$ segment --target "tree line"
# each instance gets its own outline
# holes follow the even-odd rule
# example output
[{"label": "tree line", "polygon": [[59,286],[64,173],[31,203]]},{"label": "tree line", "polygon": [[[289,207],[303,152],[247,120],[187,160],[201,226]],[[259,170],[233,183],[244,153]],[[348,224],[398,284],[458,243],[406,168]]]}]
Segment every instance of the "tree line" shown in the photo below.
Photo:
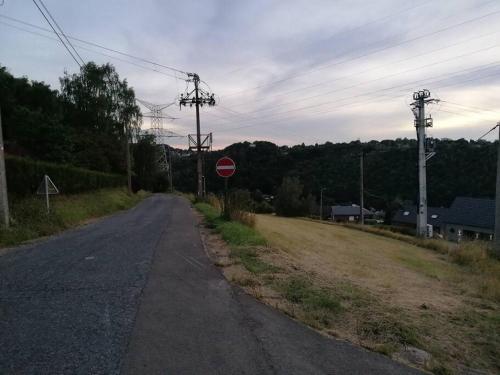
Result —
[{"label": "tree line", "polygon": [[[365,206],[390,210],[406,201],[416,203],[418,192],[417,150],[416,139],[397,139],[380,141],[318,144],[313,145],[279,146],[269,142],[245,142],[233,144],[222,150],[204,154],[206,186],[208,191],[220,192],[223,188],[223,179],[215,174],[215,161],[224,155],[232,157],[237,165],[237,172],[230,179],[230,187],[257,191],[265,195],[277,195],[280,189],[296,190],[298,186],[291,186],[290,179],[282,186],[285,177],[295,178],[294,185],[301,184],[301,198],[306,202],[312,196],[319,201],[320,189],[324,188],[324,204],[360,204],[360,157],[362,152],[364,161]],[[494,197],[496,172],[497,142],[466,140],[434,139],[436,156],[429,160],[427,168],[428,192],[428,203],[432,206],[449,206],[456,196]],[[195,155],[177,160],[174,166],[174,183],[179,190],[192,191],[196,185]]]},{"label": "tree line", "polygon": [[[134,184],[137,189],[142,188],[150,190],[165,189],[166,181],[165,173],[158,170],[156,161],[158,151],[153,138],[140,135],[141,113],[135,101],[135,93],[125,79],[121,79],[113,66],[109,64],[100,65],[90,62],[83,66],[79,72],[74,74],[65,73],[60,79],[60,90],[55,90],[43,82],[30,80],[26,77],[15,77],[4,67],[0,66],[0,104],[5,145],[7,155],[77,167],[112,174],[126,174],[126,151],[127,143],[135,142],[132,148],[134,171]],[[25,171],[36,179],[40,171],[40,164],[26,162],[11,158],[7,167],[14,168],[14,164],[32,166],[31,171]],[[26,182],[19,173],[10,173],[11,188],[20,186],[18,182]],[[66,185],[77,183],[70,181],[64,181]],[[95,178],[96,174],[86,174],[91,178]],[[110,175],[109,180],[114,182],[114,177]],[[61,173],[69,170],[63,168]]]}]

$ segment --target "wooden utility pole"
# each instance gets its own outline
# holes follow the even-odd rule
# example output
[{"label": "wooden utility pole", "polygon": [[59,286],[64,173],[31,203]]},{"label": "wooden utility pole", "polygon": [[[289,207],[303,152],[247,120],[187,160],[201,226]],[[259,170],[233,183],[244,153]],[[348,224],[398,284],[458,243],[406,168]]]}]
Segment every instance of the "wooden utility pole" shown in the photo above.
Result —
[{"label": "wooden utility pole", "polygon": [[497,157],[497,165],[496,186],[495,209],[495,222],[494,245],[494,253],[497,258],[500,259],[500,121],[497,126],[499,133]]},{"label": "wooden utility pole", "polygon": [[202,160],[201,137],[200,121],[199,106],[200,105],[199,98],[199,80],[200,82],[199,76],[195,74],[193,78],[195,88],[196,110],[197,142],[197,182],[198,180],[197,188],[198,186],[197,193],[199,199],[203,196],[203,180],[202,182],[203,174]]},{"label": "wooden utility pole", "polygon": [[3,134],[2,129],[1,108],[0,111],[0,224],[8,228],[9,226],[9,218],[10,220],[9,211],[8,198],[7,185],[6,172],[4,158],[4,153]]},{"label": "wooden utility pole", "polygon": [[[204,105],[215,106],[215,100],[214,95],[207,92],[200,88],[200,77],[195,73],[188,73],[188,76],[194,84],[194,89],[190,92],[185,94],[181,94],[179,102],[180,106],[185,106],[189,104],[190,108],[194,103],[196,111],[196,140],[194,148],[196,148],[197,156],[197,195],[199,199],[203,196],[203,169],[202,150],[208,146],[202,145],[200,123],[200,112],[199,107]],[[191,141],[191,136],[189,135],[190,143]],[[190,95],[194,93],[194,97]],[[211,141],[211,134],[210,136],[210,143]]]},{"label": "wooden utility pole", "polygon": [[323,218],[323,191],[326,189],[324,188],[320,188],[320,220],[324,219]]},{"label": "wooden utility pole", "polygon": [[364,168],[363,163],[364,165],[363,154],[363,150],[361,150],[360,157],[360,224],[364,225]]}]

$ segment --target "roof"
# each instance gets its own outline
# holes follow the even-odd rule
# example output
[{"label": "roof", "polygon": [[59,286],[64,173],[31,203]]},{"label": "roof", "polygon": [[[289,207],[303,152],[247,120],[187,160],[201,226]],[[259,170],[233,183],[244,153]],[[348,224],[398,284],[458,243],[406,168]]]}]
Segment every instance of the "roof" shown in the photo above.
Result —
[{"label": "roof", "polygon": [[495,200],[491,199],[483,198],[457,197],[453,202],[449,210],[449,213],[446,218],[446,223],[457,224],[481,228],[493,229],[495,222]]},{"label": "roof", "polygon": [[[350,205],[348,206],[332,206],[332,215],[335,216],[359,216],[360,214],[360,207],[358,206],[354,206]],[[363,214],[368,215],[372,214],[370,211],[365,208],[363,208]]]},{"label": "roof", "polygon": [[[396,212],[393,217],[392,221],[394,222],[406,224],[416,224],[417,220],[417,206],[405,206]],[[440,227],[442,223],[448,215],[449,209],[441,207],[427,207],[427,223],[437,227]]]}]

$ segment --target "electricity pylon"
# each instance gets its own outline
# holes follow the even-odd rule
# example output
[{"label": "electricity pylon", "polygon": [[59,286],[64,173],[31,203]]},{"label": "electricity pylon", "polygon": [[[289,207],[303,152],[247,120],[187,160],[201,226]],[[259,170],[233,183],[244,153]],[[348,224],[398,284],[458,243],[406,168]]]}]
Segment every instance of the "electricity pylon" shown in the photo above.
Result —
[{"label": "electricity pylon", "polygon": [[168,172],[170,190],[173,191],[172,170],[172,158],[171,147],[167,143],[167,139],[172,138],[183,138],[183,136],[163,128],[163,119],[175,120],[177,118],[163,114],[163,110],[174,104],[175,103],[163,104],[155,104],[139,99],[135,99],[141,104],[151,111],[141,116],[150,119],[150,128],[143,130],[143,134],[148,134],[154,136],[154,141],[157,146],[157,163],[160,171]]}]

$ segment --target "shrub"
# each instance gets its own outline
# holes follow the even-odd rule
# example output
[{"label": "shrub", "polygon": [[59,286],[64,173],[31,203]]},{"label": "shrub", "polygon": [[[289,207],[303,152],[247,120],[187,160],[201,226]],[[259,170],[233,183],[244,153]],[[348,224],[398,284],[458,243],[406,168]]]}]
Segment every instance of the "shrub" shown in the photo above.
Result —
[{"label": "shrub", "polygon": [[462,242],[456,247],[449,252],[451,259],[456,263],[462,265],[476,265],[488,259],[488,249],[486,244],[477,242]]},{"label": "shrub", "polygon": [[264,200],[260,201],[262,202],[255,202],[253,205],[253,211],[256,213],[267,214],[275,212],[273,206],[266,201]]},{"label": "shrub", "polygon": [[84,169],[71,166],[32,160],[27,158],[23,158],[11,156],[6,156],[5,163],[6,163],[7,183],[9,191],[17,196],[24,196],[33,195],[36,191],[42,180],[44,175],[48,175],[57,187],[61,193],[70,194],[78,193],[106,188],[126,186],[126,177],[121,175],[111,174]]}]

